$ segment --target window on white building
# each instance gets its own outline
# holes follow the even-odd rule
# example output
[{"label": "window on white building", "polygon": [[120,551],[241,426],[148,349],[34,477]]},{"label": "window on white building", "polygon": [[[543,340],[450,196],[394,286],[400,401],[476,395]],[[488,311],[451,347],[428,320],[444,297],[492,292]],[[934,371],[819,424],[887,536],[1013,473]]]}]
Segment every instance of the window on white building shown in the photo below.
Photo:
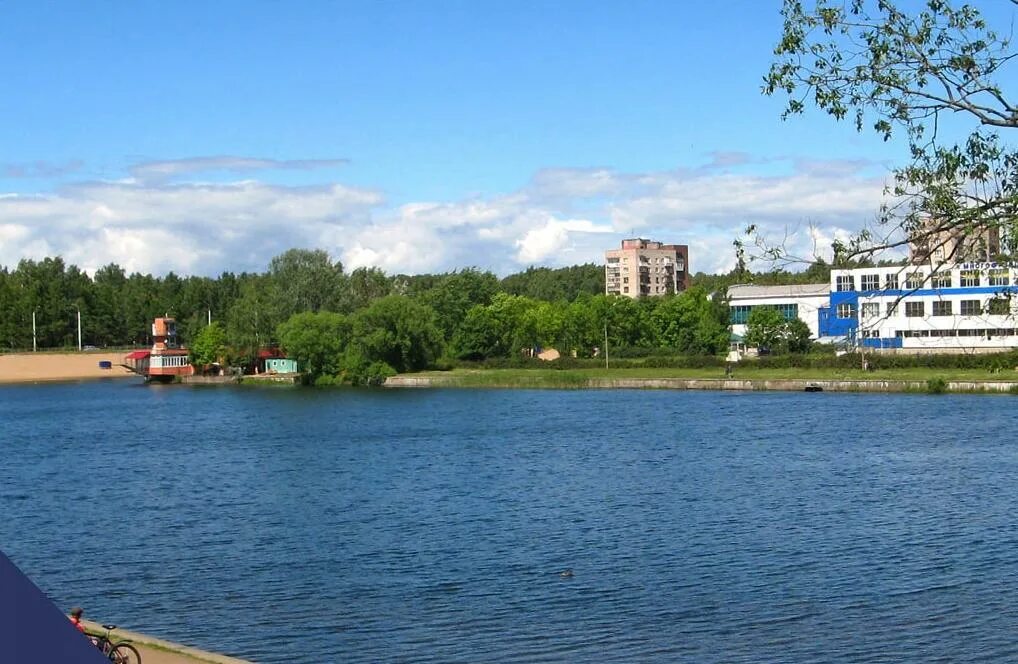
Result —
[{"label": "window on white building", "polygon": [[744,324],[747,322],[751,307],[747,305],[732,305],[730,308],[730,320],[732,324]]},{"label": "window on white building", "polygon": [[961,287],[978,287],[980,284],[980,274],[978,270],[963,270],[960,275],[960,283]]},{"label": "window on white building", "polygon": [[949,316],[953,315],[952,310],[952,301],[939,300],[932,303],[932,316]]},{"label": "window on white building", "polygon": [[877,290],[880,288],[879,283],[879,274],[865,274],[861,276],[861,288],[863,291],[872,290]]},{"label": "window on white building", "polygon": [[936,288],[952,288],[952,281],[951,274],[948,270],[936,273],[931,276],[931,287]]},{"label": "window on white building", "polygon": [[981,304],[979,300],[964,300],[960,302],[960,314],[963,316],[976,316],[981,314]]},{"label": "window on white building", "polygon": [[836,278],[836,290],[840,292],[854,291],[855,289],[854,275],[838,275]]},{"label": "window on white building", "polygon": [[1009,285],[1010,281],[1009,277],[1009,273],[1007,269],[992,269],[989,273],[989,286],[1002,286]]},{"label": "window on white building", "polygon": [[924,302],[920,301],[905,302],[905,313],[906,317],[923,317],[925,314],[925,309]]},{"label": "window on white building", "polygon": [[922,273],[912,273],[906,276],[906,288],[910,290],[914,290],[922,288],[924,281],[924,277]]},{"label": "window on white building", "polygon": [[885,276],[885,288],[889,290],[897,290],[899,287],[899,281],[897,273],[890,273]]},{"label": "window on white building", "polygon": [[879,303],[873,302],[861,303],[861,315],[863,319],[870,319],[879,317]]},{"label": "window on white building", "polygon": [[896,315],[898,310],[898,301],[892,301],[886,303],[886,313],[885,315],[889,318]]}]

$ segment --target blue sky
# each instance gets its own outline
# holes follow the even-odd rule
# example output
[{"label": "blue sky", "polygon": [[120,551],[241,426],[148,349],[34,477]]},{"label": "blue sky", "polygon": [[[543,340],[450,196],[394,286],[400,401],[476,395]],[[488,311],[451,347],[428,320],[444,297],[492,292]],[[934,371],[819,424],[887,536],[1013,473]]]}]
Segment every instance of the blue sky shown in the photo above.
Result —
[{"label": "blue sky", "polygon": [[719,7],[708,3],[268,2],[19,3],[6,6],[0,28],[0,63],[5,91],[0,97],[0,265],[55,254],[90,270],[110,261],[142,271],[214,274],[222,270],[263,270],[271,256],[291,246],[322,247],[349,266],[377,265],[389,272],[437,271],[474,265],[504,273],[528,266],[599,261],[603,251],[631,234],[690,245],[693,270],[726,270],[732,263],[731,240],[750,222],[800,230],[813,223],[821,244],[872,219],[888,168],[902,158],[901,148],[814,113],[782,123],[781,100],[762,97],[759,89],[781,26],[778,1],[736,0]]}]

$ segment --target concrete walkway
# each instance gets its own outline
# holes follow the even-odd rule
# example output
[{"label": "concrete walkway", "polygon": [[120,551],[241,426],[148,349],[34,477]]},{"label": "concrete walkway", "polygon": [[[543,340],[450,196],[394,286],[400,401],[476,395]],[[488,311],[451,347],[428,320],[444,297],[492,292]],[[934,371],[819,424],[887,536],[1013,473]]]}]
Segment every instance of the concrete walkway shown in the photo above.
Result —
[{"label": "concrete walkway", "polygon": [[[248,661],[201,650],[159,639],[146,635],[118,628],[112,634],[112,641],[130,641],[138,650],[142,658],[142,664],[252,664]],[[82,620],[89,633],[105,634],[100,624],[92,621]]]}]

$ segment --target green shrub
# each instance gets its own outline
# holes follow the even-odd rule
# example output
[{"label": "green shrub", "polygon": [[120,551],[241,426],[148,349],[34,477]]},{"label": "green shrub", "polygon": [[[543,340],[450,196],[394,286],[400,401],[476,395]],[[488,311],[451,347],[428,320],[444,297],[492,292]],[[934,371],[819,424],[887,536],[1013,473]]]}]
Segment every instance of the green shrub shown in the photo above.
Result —
[{"label": "green shrub", "polygon": [[942,394],[948,391],[948,382],[944,379],[939,377],[927,380],[927,392],[930,394]]},{"label": "green shrub", "polygon": [[457,363],[453,360],[448,358],[440,358],[435,360],[430,369],[437,371],[450,371],[454,369]]},{"label": "green shrub", "polygon": [[359,364],[346,370],[344,377],[346,381],[353,385],[366,386],[378,386],[383,384],[388,377],[397,375],[396,370],[387,363],[380,361],[375,362]]}]

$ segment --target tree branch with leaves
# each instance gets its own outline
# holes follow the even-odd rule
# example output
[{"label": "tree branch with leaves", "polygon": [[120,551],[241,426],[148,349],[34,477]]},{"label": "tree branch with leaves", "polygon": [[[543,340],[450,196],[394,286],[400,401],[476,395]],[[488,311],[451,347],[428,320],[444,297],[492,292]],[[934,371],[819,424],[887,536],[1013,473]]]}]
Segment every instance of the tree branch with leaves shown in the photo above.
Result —
[{"label": "tree branch with leaves", "polygon": [[784,0],[784,29],[762,89],[765,94],[787,96],[784,118],[803,113],[811,105],[838,120],[850,119],[859,132],[873,131],[885,141],[903,137],[907,147],[908,164],[895,170],[874,229],[867,229],[835,250],[847,259],[950,234],[970,237],[989,232],[1000,233],[1001,253],[1014,254],[1018,208],[1018,153],[1002,139],[1003,130],[1018,128],[1018,107],[1002,84],[1015,58],[1010,37],[993,30],[984,16],[971,5],[956,6],[948,0],[927,0],[915,11],[904,11],[892,0]]}]

